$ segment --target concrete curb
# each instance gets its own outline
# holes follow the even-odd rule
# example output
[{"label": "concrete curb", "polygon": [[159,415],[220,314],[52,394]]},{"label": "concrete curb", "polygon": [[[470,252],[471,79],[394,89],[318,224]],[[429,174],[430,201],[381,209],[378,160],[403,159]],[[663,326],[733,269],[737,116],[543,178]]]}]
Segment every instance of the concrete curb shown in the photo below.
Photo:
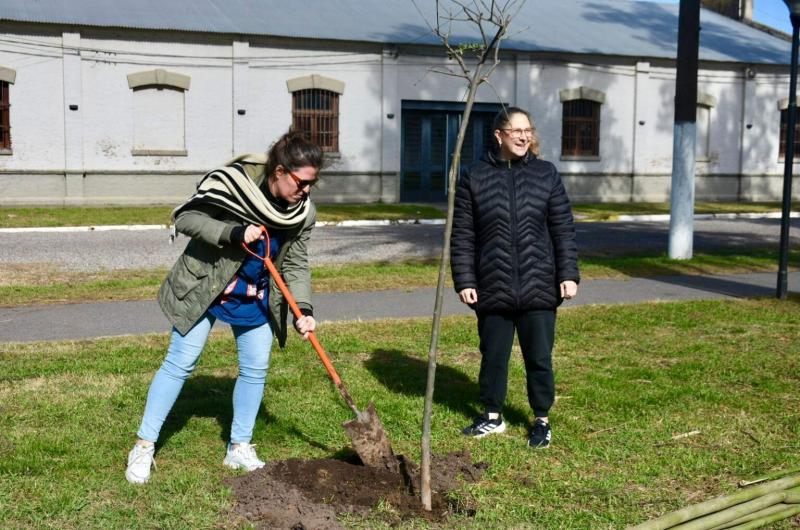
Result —
[{"label": "concrete curb", "polygon": [[[158,230],[169,229],[170,225],[108,225],[61,227],[37,227],[15,228],[0,228],[0,233],[56,233],[106,231],[124,230],[129,231]],[[315,223],[315,227],[373,227],[399,225],[445,225],[445,219],[415,219],[411,220],[349,220],[334,222],[319,221]]]},{"label": "concrete curb", "polygon": [[59,227],[38,227],[16,228],[6,228],[0,229],[0,233],[32,233],[34,232],[47,233],[91,232],[95,231],[99,232],[104,231],[118,231],[122,230],[129,231],[159,230],[164,229],[168,229],[169,225],[100,225],[96,226],[81,226]]},{"label": "concrete curb", "polygon": [[[726,219],[724,220],[735,219],[779,219],[783,216],[781,212],[769,212],[767,213],[728,213],[698,214],[694,215],[694,220]],[[652,214],[648,215],[618,215],[608,221],[669,221],[671,215],[667,214]],[[790,212],[790,218],[800,218],[800,212]]]},{"label": "concrete curb", "polygon": [[[0,228],[0,233],[27,233],[46,232],[57,233],[125,230],[130,231],[156,230],[169,229],[169,225],[111,225],[59,227]],[[333,222],[321,221],[316,222],[315,227],[374,227],[400,225],[445,225],[445,219],[414,219],[410,220],[349,220]],[[781,219],[781,212],[770,212],[768,213],[732,213],[698,214],[694,216],[694,220],[729,219]],[[619,215],[611,219],[597,222],[631,222],[642,221],[665,222],[670,220],[669,214],[652,214],[650,215]],[[790,218],[800,218],[800,212],[790,212]]]},{"label": "concrete curb", "polygon": [[414,219],[412,220],[349,220],[334,222],[319,221],[315,223],[315,227],[329,226],[342,227],[359,227],[380,226],[403,225],[445,225],[446,219]]}]

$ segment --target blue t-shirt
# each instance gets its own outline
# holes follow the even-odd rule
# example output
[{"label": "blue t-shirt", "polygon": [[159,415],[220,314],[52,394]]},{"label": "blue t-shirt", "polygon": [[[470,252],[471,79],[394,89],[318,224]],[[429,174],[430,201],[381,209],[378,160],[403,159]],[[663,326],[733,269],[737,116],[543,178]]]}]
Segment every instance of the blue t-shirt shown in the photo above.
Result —
[{"label": "blue t-shirt", "polygon": [[[214,302],[208,310],[215,317],[230,324],[244,326],[259,326],[268,322],[269,318],[268,301],[269,279],[269,273],[262,260],[248,254],[241,266],[223,292]],[[250,244],[248,248],[261,257],[265,257],[266,241],[262,238]],[[277,234],[270,234],[270,257],[276,256],[280,248],[281,243]]]}]

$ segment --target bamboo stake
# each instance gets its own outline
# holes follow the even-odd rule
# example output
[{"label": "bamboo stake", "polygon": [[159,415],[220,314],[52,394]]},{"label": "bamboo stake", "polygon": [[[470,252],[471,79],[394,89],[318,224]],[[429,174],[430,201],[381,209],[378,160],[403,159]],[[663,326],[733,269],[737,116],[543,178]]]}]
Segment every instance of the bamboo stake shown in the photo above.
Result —
[{"label": "bamboo stake", "polygon": [[764,509],[714,527],[710,530],[728,530],[735,527],[781,512],[794,506],[784,503],[780,503]]},{"label": "bamboo stake", "polygon": [[789,475],[800,472],[800,467],[791,468],[782,470],[767,474],[752,480],[741,480],[738,484],[739,487],[744,487],[763,482],[780,478]]},{"label": "bamboo stake", "polygon": [[629,530],[665,530],[682,523],[719,511],[773,492],[785,490],[800,485],[800,474],[746,488],[734,494],[719,497],[672,512],[656,519],[650,520],[629,528]]},{"label": "bamboo stake", "polygon": [[730,530],[750,530],[760,528],[774,522],[786,519],[800,513],[800,506],[793,506],[787,508],[782,512],[776,513],[754,521],[730,528]]},{"label": "bamboo stake", "polygon": [[615,426],[607,428],[598,430],[599,431],[594,431],[587,434],[586,437],[590,437],[595,436],[601,433],[611,431],[617,428]]},{"label": "bamboo stake", "polygon": [[677,440],[689,437],[695,436],[701,434],[701,430],[694,430],[692,431],[675,435],[670,438],[673,440]]},{"label": "bamboo stake", "polygon": [[674,526],[669,530],[709,530],[715,526],[737,519],[751,513],[756,512],[773,505],[784,502],[787,495],[787,491],[776,491],[716,512],[680,525]]},{"label": "bamboo stake", "polygon": [[800,504],[800,487],[795,487],[787,491],[785,502],[788,504]]}]

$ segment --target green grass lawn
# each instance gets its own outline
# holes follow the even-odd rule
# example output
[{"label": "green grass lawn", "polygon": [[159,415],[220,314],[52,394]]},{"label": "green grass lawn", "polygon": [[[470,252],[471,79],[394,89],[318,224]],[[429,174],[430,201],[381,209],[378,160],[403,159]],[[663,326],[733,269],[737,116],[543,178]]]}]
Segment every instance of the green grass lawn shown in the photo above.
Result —
[{"label": "green grass lawn", "polygon": [[[124,224],[169,224],[170,214],[175,205],[163,206],[91,207],[0,207],[0,228],[113,225]],[[404,220],[444,218],[446,213],[443,207],[414,204],[318,204],[318,220],[332,222],[354,219],[359,220],[373,220],[377,219]],[[669,213],[669,203],[595,203],[591,204],[575,204],[572,209],[580,221],[593,221],[610,220],[621,214],[654,214]],[[758,212],[778,212],[781,208],[780,203],[715,202],[697,202],[695,206],[695,213]],[[794,204],[795,212],[798,205]]]},{"label": "green grass lawn", "polygon": [[139,224],[157,224],[162,225],[170,223],[170,216],[172,209],[176,206],[140,206],[96,207],[0,207],[0,228],[50,227],[71,226],[118,225]]},{"label": "green grass lawn", "polygon": [[[479,361],[474,319],[466,317],[446,318],[441,339],[432,440],[434,453],[470,449],[475,459],[490,464],[483,478],[459,494],[478,510],[473,518],[457,516],[445,528],[617,529],[735,489],[736,481],[796,465],[800,446],[800,298],[781,303],[773,300],[726,301],[581,307],[560,312],[555,359],[558,398],[551,415],[555,434],[551,449],[535,452],[525,446],[529,414],[524,388],[524,371],[518,351],[511,364],[506,433],[479,440],[466,439],[458,433],[478,410],[476,377]],[[236,473],[220,465],[231,418],[230,399],[235,377],[235,345],[227,333],[214,336],[164,428],[153,479],[143,488],[124,482],[124,461],[142,413],[148,384],[164,355],[166,335],[30,344],[0,344],[0,528],[230,528],[231,493],[221,482]],[[397,451],[418,461],[429,324],[425,319],[322,325],[319,335],[360,407],[373,400]],[[253,442],[266,460],[332,457],[349,443],[339,424],[351,417],[308,344],[292,339],[286,351],[275,351]],[[388,528],[378,512],[369,519],[347,518],[349,526],[361,528]],[[420,519],[399,528],[427,528]],[[773,525],[780,530],[796,527],[797,521]],[[673,440],[674,436],[693,431],[701,434]]]},{"label": "green grass lawn", "polygon": [[354,219],[359,220],[405,220],[428,219],[438,219],[446,217],[446,210],[429,205],[411,204],[318,204],[318,221],[335,222]]},{"label": "green grass lawn", "polygon": [[[599,203],[573,204],[573,212],[583,221],[591,221],[614,220],[618,215],[665,214],[670,214],[670,205],[667,201],[662,203]],[[781,203],[777,202],[713,202],[702,201],[694,203],[694,214],[739,213],[765,213],[781,211]],[[797,211],[800,204],[792,203],[792,210]]]},{"label": "green grass lawn", "polygon": [[[18,267],[13,270],[0,270],[0,277],[5,276],[5,281],[0,284],[0,306],[9,306],[45,303],[154,299],[160,284],[166,274],[166,269],[84,273],[68,273],[55,271],[39,266],[32,270],[28,267]],[[730,274],[746,272],[777,271],[778,254],[772,250],[744,249],[734,253],[709,255],[697,254],[690,260],[673,260],[664,255],[654,256],[629,256],[617,258],[601,257],[589,257],[579,260],[583,279],[620,279],[635,277],[677,274]],[[386,263],[362,263],[313,267],[312,274],[314,291],[320,293],[435,287],[438,276],[438,264],[434,261],[410,261]],[[800,251],[791,251],[790,266],[800,266]]]},{"label": "green grass lawn", "polygon": [[[0,207],[0,228],[113,225],[138,224],[169,224],[171,220],[171,213],[175,205],[165,206],[88,207]],[[334,222],[351,219],[370,220],[378,219],[401,220],[410,220],[428,218],[443,218],[445,214],[442,209],[427,205],[403,204],[320,204],[318,208],[318,221]]]}]

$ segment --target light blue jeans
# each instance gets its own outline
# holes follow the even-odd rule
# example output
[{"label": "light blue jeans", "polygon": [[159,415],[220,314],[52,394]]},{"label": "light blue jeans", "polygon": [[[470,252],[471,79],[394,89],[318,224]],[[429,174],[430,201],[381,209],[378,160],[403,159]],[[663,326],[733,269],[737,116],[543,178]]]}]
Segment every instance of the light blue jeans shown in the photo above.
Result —
[{"label": "light blue jeans", "polygon": [[[156,443],[160,431],[184,384],[194,369],[216,318],[207,313],[184,337],[174,327],[166,358],[154,377],[149,390],[142,422],[137,434],[141,439]],[[260,326],[231,326],[237,343],[239,364],[239,371],[233,394],[233,418],[230,443],[250,443],[258,410],[262,399],[268,367],[273,335],[268,323]]]}]

